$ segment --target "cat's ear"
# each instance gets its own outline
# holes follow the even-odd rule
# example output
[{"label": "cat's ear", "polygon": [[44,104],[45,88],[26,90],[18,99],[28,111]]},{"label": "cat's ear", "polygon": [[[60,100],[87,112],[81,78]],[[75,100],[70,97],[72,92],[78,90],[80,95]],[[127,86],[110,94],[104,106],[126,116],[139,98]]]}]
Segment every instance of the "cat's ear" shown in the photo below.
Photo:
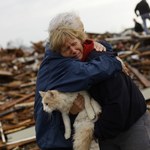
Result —
[{"label": "cat's ear", "polygon": [[43,96],[44,98],[44,96],[46,92],[40,91],[39,92],[42,98]]},{"label": "cat's ear", "polygon": [[57,90],[49,90],[48,92],[50,96],[54,98],[58,93]]}]

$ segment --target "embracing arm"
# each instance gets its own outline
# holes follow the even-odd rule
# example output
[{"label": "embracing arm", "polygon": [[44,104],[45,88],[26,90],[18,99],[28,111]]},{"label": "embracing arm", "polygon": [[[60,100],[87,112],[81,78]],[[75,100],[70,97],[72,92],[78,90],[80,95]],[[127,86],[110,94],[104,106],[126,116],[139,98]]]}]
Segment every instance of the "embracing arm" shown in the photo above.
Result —
[{"label": "embracing arm", "polygon": [[106,49],[106,51],[94,50],[96,51],[91,51],[88,56],[87,61],[89,61],[98,57],[99,56],[105,54],[103,55],[108,55],[113,57],[117,57],[115,58],[120,61],[122,66],[122,70],[125,74],[129,75],[129,72],[123,61],[118,57],[120,56],[117,56],[117,52],[113,52],[113,48],[112,48],[111,44],[107,43],[109,42],[104,41],[100,41],[100,44],[103,45]]},{"label": "embracing arm", "polygon": [[[65,92],[71,92],[75,91],[86,90],[90,88],[90,87],[98,82],[102,81],[109,78],[110,77],[115,73],[121,71],[122,69],[121,63],[114,57],[111,57],[106,55],[102,55],[88,62],[82,62],[65,58],[65,62],[60,62],[53,70],[55,69],[55,72],[53,71],[50,72],[51,75],[49,76],[53,76],[53,78],[51,78],[52,83],[48,85],[50,86],[54,86],[51,88],[56,89]],[[51,66],[53,65],[52,63]],[[51,87],[46,87],[49,88]]]},{"label": "embracing arm", "polygon": [[42,90],[39,86],[40,91],[41,90],[45,91],[51,89],[56,89],[60,91],[69,92],[84,90],[86,90],[90,88],[90,87],[98,82],[102,81],[109,78],[110,77],[117,72],[121,71],[122,69],[121,63],[113,56],[103,55],[101,55],[87,62],[82,62],[78,60],[71,58],[67,58],[63,57],[60,55],[51,51],[47,44],[46,49],[46,51],[44,59],[40,67],[40,69],[38,75],[38,80],[39,84],[36,84],[41,86],[41,83],[46,82],[45,85],[42,85]]}]

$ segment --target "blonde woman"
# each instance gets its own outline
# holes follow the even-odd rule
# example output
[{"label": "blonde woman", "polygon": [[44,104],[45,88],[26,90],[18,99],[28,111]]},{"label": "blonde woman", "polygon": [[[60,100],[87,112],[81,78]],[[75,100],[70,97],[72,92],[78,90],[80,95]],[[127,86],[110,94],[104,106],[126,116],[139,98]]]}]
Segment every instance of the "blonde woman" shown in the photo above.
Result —
[{"label": "blonde woman", "polygon": [[[83,24],[77,14],[71,13],[62,13],[53,18],[50,23],[49,32],[49,42],[46,46],[45,55],[41,64],[37,77],[36,89],[35,104],[35,112],[36,130],[36,134],[37,142],[41,150],[72,150],[72,139],[65,140],[64,135],[64,128],[62,119],[61,114],[57,111],[53,113],[51,117],[46,113],[42,110],[41,96],[39,95],[39,91],[46,91],[52,89],[56,89],[65,92],[65,91],[70,92],[84,90],[88,90],[97,83],[102,81],[111,77],[116,73],[121,71],[122,67],[121,62],[117,60],[113,54],[101,55],[85,63],[86,57],[90,53],[83,54],[84,47],[89,52],[95,48],[95,43],[90,40],[85,40]],[[72,108],[70,116],[73,123],[76,115],[74,115],[84,107],[84,102],[80,96],[79,97],[78,103],[79,108],[76,107]],[[69,29],[70,35],[68,39],[62,38],[59,39],[59,34],[61,34],[61,31],[68,29]],[[112,51],[111,47],[106,42],[102,43],[101,42],[102,48],[107,47],[107,51]],[[81,61],[79,60],[85,56],[85,58]],[[69,38],[73,36],[78,38]],[[62,46],[61,41],[63,41],[63,45]]]}]

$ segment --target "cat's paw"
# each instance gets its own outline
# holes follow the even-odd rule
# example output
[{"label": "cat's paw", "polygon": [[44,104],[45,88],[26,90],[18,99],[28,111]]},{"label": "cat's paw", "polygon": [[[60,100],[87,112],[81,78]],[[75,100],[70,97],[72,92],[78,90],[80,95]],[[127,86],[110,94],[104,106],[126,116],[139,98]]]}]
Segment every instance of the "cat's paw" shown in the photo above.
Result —
[{"label": "cat's paw", "polygon": [[91,120],[95,119],[96,116],[94,112],[90,112],[89,114],[88,112],[88,116],[90,120]]},{"label": "cat's paw", "polygon": [[65,133],[64,135],[65,139],[69,139],[70,138],[70,134],[69,133]]}]

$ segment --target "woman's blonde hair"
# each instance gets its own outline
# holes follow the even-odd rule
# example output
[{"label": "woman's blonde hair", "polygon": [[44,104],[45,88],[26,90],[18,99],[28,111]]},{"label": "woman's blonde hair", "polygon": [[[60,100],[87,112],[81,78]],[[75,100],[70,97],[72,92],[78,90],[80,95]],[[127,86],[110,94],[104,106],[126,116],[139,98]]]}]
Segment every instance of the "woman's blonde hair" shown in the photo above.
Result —
[{"label": "woman's blonde hair", "polygon": [[84,32],[84,27],[82,22],[78,14],[74,12],[66,12],[58,14],[50,21],[48,32],[49,36],[49,40],[50,48],[51,50],[59,52],[61,47],[62,46],[63,46],[66,41],[67,38],[77,38],[82,41],[85,39],[83,38],[87,35]]},{"label": "woman's blonde hair", "polygon": [[85,33],[84,32],[84,31],[79,30],[71,28],[70,28],[67,26],[61,26],[63,27],[59,27],[51,32],[49,39],[51,50],[52,50],[59,53],[62,47],[63,46],[64,46],[68,39],[76,39],[76,38],[80,40],[82,44],[86,39],[87,38]]}]

